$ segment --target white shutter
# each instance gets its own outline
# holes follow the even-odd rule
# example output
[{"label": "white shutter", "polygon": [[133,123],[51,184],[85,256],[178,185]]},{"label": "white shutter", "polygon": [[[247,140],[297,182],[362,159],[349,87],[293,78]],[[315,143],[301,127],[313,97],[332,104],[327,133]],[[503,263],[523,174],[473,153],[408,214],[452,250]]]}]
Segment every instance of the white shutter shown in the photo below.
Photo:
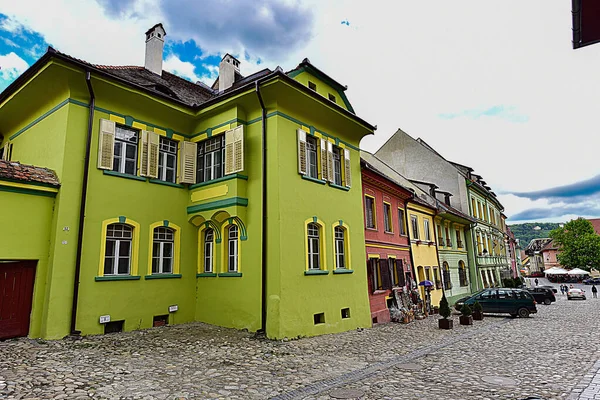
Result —
[{"label": "white shutter", "polygon": [[298,139],[298,170],[300,174],[305,175],[307,174],[307,152],[306,133],[303,129],[298,129],[297,133]]},{"label": "white shutter", "polygon": [[9,157],[10,145],[8,141],[7,142],[3,148],[3,155],[1,159],[6,161],[10,161]]},{"label": "white shutter", "polygon": [[327,141],[324,139],[320,139],[320,153],[321,175],[321,179],[323,180],[327,180],[329,175],[328,172]]},{"label": "white shutter", "polygon": [[327,178],[329,182],[334,182],[334,168],[333,149],[333,145],[332,143],[328,141],[327,144],[327,154],[328,170],[328,174]]},{"label": "white shutter", "polygon": [[148,148],[147,171],[148,176],[152,178],[158,178],[159,151],[160,137],[157,133],[151,132],[147,132],[147,144]]},{"label": "white shutter", "polygon": [[347,187],[351,187],[352,181],[351,173],[350,156],[350,150],[348,149],[344,149],[344,158],[345,178],[345,186]]},{"label": "white shutter", "polygon": [[100,169],[113,170],[113,164],[116,123],[113,121],[101,119],[100,124],[99,142],[98,151],[98,168]]},{"label": "white shutter", "polygon": [[148,175],[148,152],[149,154],[148,147],[149,147],[148,140],[148,136],[149,132],[145,130],[141,130],[141,144],[140,167],[140,176],[147,177]]},{"label": "white shutter", "polygon": [[187,183],[192,184],[196,183],[196,173],[197,151],[197,143],[193,142],[186,141],[182,141],[180,144],[180,176],[179,183]]},{"label": "white shutter", "polygon": [[243,126],[239,126],[231,130],[225,131],[225,175],[226,175],[244,171],[244,143]]}]

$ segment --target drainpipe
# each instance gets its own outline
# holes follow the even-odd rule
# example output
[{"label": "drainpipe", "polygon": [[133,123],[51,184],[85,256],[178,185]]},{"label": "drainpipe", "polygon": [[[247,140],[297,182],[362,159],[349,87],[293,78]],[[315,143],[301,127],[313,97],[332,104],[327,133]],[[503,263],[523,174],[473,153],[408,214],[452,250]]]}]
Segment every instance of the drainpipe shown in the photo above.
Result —
[{"label": "drainpipe", "polygon": [[[412,252],[411,234],[410,236],[411,226],[409,225],[408,204],[410,198],[404,201],[404,207],[406,218],[407,230],[407,234],[409,241],[409,252],[411,263],[411,267],[413,275],[413,279],[414,281],[417,285],[417,290],[418,288],[418,278],[417,271],[414,260],[413,251]],[[412,290],[412,286],[410,289]]]},{"label": "drainpipe", "polygon": [[91,82],[91,75],[89,71],[86,71],[86,83],[90,97],[88,123],[88,127],[85,154],[80,206],[77,243],[75,271],[73,287],[73,294],[70,331],[72,335],[79,335],[81,332],[76,329],[76,323],[79,292],[79,282],[82,257],[82,250],[83,234],[88,182],[90,154],[95,103],[95,97]]},{"label": "drainpipe", "polygon": [[255,81],[255,90],[261,109],[262,137],[262,158],[261,162],[262,166],[262,241],[261,264],[261,330],[266,336],[267,314],[267,266],[266,262],[267,242],[267,174],[266,163],[267,159],[266,122],[266,109],[260,91],[260,81]]}]

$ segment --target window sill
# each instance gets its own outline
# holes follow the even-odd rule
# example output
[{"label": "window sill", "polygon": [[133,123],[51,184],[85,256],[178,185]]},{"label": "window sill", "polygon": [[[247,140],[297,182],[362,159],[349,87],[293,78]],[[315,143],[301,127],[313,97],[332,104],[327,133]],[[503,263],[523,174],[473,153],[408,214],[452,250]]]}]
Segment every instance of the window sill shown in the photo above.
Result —
[{"label": "window sill", "polygon": [[174,183],[157,179],[149,179],[150,184],[151,183],[164,185],[178,188],[185,188],[185,186],[181,184]]},{"label": "window sill", "polygon": [[141,181],[146,181],[147,178],[134,175],[127,174],[110,170],[103,170],[103,174],[106,175],[114,176],[119,177]]},{"label": "window sill", "polygon": [[333,274],[351,274],[355,271],[349,269],[339,268],[341,269],[337,269],[333,270]]},{"label": "window sill", "polygon": [[306,175],[301,175],[302,179],[303,179],[317,183],[325,185],[327,182],[327,181],[316,178],[311,177]]},{"label": "window sill", "polygon": [[371,231],[378,232],[378,229],[376,227],[370,228],[371,227],[367,227],[364,229]]},{"label": "window sill", "polygon": [[244,175],[240,174],[230,174],[232,175],[227,175],[223,177],[208,181],[194,184],[189,187],[190,190],[193,189],[210,185],[216,183],[233,179],[239,179],[248,180],[248,177]]},{"label": "window sill", "polygon": [[219,272],[218,277],[242,277],[242,273],[236,272],[228,272],[226,273],[220,273]]},{"label": "window sill", "polygon": [[197,279],[199,277],[217,277],[217,274],[215,273],[208,272],[204,272],[202,273],[197,273],[196,275]]},{"label": "window sill", "polygon": [[390,235],[394,235],[394,232],[392,231],[384,231],[384,233]]},{"label": "window sill", "polygon": [[304,275],[328,275],[330,271],[326,270],[318,270],[314,269],[316,270],[308,270],[304,271]]},{"label": "window sill", "polygon": [[349,191],[350,189],[349,187],[343,186],[338,185],[333,183],[330,183],[329,185],[334,188],[345,191]]},{"label": "window sill", "polygon": [[183,276],[180,274],[154,274],[150,275],[147,275],[143,278],[147,280],[160,279],[167,279],[180,278]]},{"label": "window sill", "polygon": [[139,280],[141,276],[123,275],[110,275],[108,276],[97,276],[95,277],[95,281],[111,281],[130,280]]}]

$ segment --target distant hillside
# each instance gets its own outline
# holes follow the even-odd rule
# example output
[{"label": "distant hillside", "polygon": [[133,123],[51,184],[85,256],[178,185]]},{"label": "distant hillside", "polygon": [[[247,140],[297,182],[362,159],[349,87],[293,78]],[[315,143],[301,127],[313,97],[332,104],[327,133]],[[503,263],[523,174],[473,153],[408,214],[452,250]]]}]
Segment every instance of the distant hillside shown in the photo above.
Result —
[{"label": "distant hillside", "polygon": [[[559,227],[559,223],[524,223],[520,224],[508,225],[514,234],[516,238],[520,240],[520,244],[522,249],[526,247],[532,239],[539,238],[544,238],[549,237],[550,231]],[[538,230],[533,229],[537,227],[542,228]]]}]

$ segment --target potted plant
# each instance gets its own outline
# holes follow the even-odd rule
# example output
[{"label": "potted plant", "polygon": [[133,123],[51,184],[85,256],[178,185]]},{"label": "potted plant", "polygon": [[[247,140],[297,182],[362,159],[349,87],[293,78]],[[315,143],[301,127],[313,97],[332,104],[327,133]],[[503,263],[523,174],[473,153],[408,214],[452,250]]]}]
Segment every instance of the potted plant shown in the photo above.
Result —
[{"label": "potted plant", "polygon": [[461,314],[463,314],[459,317],[461,326],[462,325],[472,325],[473,323],[472,311],[469,305],[468,304],[464,304],[461,308]]},{"label": "potted plant", "polygon": [[451,310],[449,306],[448,302],[444,294],[440,301],[439,314],[443,317],[438,320],[439,322],[439,329],[453,329],[453,320],[447,318],[451,316]]},{"label": "potted plant", "polygon": [[473,319],[476,320],[483,320],[483,310],[481,304],[477,301],[476,300],[473,306]]}]

